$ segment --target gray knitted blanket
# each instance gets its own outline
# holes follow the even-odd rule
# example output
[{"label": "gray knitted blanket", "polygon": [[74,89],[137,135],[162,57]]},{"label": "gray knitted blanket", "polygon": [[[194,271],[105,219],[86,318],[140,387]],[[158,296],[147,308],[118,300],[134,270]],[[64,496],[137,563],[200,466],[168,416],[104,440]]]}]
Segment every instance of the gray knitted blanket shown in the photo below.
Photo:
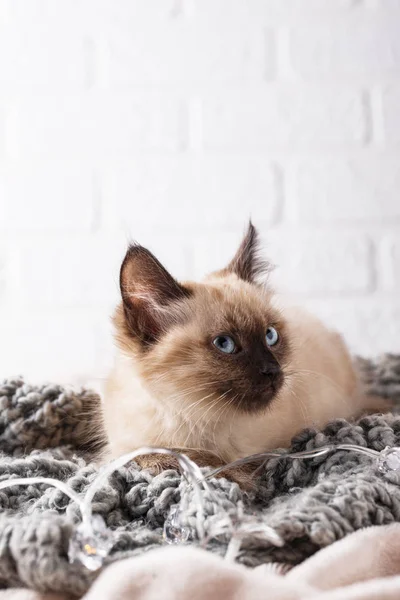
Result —
[{"label": "gray knitted blanket", "polygon": [[[362,527],[400,521],[400,476],[394,474],[388,479],[379,474],[369,458],[353,452],[342,451],[305,461],[288,459],[270,460],[261,468],[256,495],[248,498],[236,485],[223,479],[216,481],[216,485],[227,506],[243,501],[246,512],[254,512],[280,535],[284,543],[280,548],[255,537],[243,545],[239,560],[250,567],[265,562],[298,563],[321,548]],[[18,477],[39,476],[53,477],[68,483],[75,491],[83,493],[96,474],[96,467],[90,462],[100,443],[98,436],[88,439],[93,411],[98,410],[99,397],[90,391],[72,392],[55,385],[36,387],[17,379],[0,384],[0,481]],[[0,587],[23,586],[43,591],[61,591],[78,597],[85,592],[96,575],[79,563],[69,564],[67,553],[72,524],[79,520],[77,508],[64,493],[45,485],[38,484],[25,487],[14,487],[0,491]],[[162,528],[171,505],[179,502],[181,477],[176,471],[166,471],[155,477],[131,464],[116,472],[95,498],[94,511],[101,514],[110,528],[114,530],[116,540],[109,561],[139,554],[163,543]],[[304,430],[293,441],[291,451],[317,448],[332,443],[353,443],[380,450],[387,446],[400,445],[400,417],[388,414],[364,417],[355,424],[340,420],[330,423],[324,431]],[[369,393],[385,396],[400,404],[400,356],[386,355],[377,362],[360,361]],[[224,554],[227,539],[211,542],[210,551]],[[206,502],[206,518],[212,518],[216,506]]]}]

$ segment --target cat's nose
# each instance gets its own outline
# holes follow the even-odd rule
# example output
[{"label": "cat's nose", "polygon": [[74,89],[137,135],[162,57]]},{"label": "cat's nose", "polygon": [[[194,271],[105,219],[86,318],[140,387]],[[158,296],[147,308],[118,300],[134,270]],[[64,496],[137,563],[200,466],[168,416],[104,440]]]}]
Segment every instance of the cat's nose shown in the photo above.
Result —
[{"label": "cat's nose", "polygon": [[265,364],[260,367],[260,374],[271,377],[277,376],[280,372],[280,368],[278,364],[268,363],[269,364]]}]

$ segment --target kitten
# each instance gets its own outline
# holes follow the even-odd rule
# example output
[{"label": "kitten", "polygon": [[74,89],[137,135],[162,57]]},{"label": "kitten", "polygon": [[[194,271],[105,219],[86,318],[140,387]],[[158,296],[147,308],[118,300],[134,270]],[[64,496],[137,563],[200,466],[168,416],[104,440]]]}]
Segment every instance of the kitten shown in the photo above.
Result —
[{"label": "kitten", "polygon": [[[324,326],[319,320],[303,310],[281,307],[268,283],[259,282],[269,269],[269,264],[260,258],[257,232],[251,223],[235,256],[227,267],[208,276],[201,282],[178,283],[148,250],[138,245],[129,247],[122,265],[120,275],[122,301],[114,316],[118,352],[114,368],[107,383],[104,404],[104,420],[111,458],[145,445],[184,449],[201,463],[223,464],[254,453],[289,445],[292,436],[305,427],[320,427],[335,417],[348,418],[383,405],[363,396],[352,361],[340,335]],[[155,466],[154,460],[143,459],[142,464]],[[160,464],[166,466],[164,456]]]}]

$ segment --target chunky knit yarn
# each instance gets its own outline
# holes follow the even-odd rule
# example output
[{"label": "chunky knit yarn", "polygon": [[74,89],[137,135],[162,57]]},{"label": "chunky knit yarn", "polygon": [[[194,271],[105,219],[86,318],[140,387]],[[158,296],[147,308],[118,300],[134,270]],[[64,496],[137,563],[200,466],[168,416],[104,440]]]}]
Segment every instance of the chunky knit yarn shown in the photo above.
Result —
[{"label": "chunky knit yarn", "polygon": [[[319,549],[362,527],[400,521],[400,476],[382,477],[369,458],[353,452],[339,451],[329,455],[307,460],[271,459],[260,470],[257,492],[251,498],[242,493],[236,484],[223,479],[216,481],[217,492],[227,506],[243,502],[246,511],[257,514],[261,520],[276,530],[284,543],[279,548],[255,536],[245,538],[238,560],[250,566],[271,562],[298,563]],[[18,477],[47,476],[67,482],[76,492],[84,492],[98,471],[90,459],[101,444],[101,437],[92,435],[93,414],[99,410],[99,397],[90,391],[73,392],[56,385],[37,387],[18,379],[5,381],[0,388],[0,481]],[[77,507],[60,491],[41,484],[0,490],[0,587],[24,586],[43,591],[62,591],[78,596],[85,592],[96,575],[78,563],[70,566],[67,555],[68,543],[73,525],[78,519]],[[131,464],[116,472],[95,497],[94,511],[102,515],[110,528],[114,530],[116,540],[109,561],[139,554],[163,543],[162,528],[171,505],[179,502],[181,475],[171,470],[154,477]],[[355,423],[338,420],[331,423],[322,431],[304,430],[293,441],[291,451],[317,448],[332,443],[350,443],[381,450],[386,446],[400,445],[400,417],[392,414],[367,416]],[[375,362],[361,360],[360,365],[369,393],[383,395],[400,403],[400,356],[387,355]],[[209,550],[223,555],[228,540],[210,542]],[[205,507],[206,519],[212,519],[217,508],[208,500]]]}]

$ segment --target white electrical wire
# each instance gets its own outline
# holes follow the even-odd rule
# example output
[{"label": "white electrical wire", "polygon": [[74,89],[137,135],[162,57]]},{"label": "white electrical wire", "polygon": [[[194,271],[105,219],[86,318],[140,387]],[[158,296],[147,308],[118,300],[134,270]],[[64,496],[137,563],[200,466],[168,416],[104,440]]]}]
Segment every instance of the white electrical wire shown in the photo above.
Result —
[{"label": "white electrical wire", "polygon": [[39,476],[40,477],[20,478],[12,478],[8,480],[0,482],[0,490],[20,485],[25,486],[33,484],[37,484],[41,483],[49,485],[57,488],[69,497],[73,501],[77,503],[79,507],[82,515],[83,513],[83,504],[81,496],[80,496],[66,484],[58,480]]},{"label": "white electrical wire", "polygon": [[[204,478],[198,466],[185,455],[165,448],[151,447],[141,447],[139,449],[121,456],[101,468],[98,475],[90,485],[87,490],[83,499],[81,511],[83,521],[90,522],[92,514],[92,502],[96,493],[112,473],[140,455],[157,454],[161,454],[174,456],[177,460],[184,474],[193,486],[197,505],[196,509],[198,532],[200,538],[204,538],[204,504],[199,482],[204,482]],[[208,492],[210,490],[208,485]]]},{"label": "white electrical wire", "polygon": [[[400,447],[386,448],[380,452],[372,449],[350,444],[327,445],[314,450],[301,451],[296,453],[278,452],[264,452],[240,459],[217,468],[204,475],[198,465],[185,455],[166,448],[148,447],[143,447],[117,458],[101,468],[98,474],[89,486],[83,496],[77,493],[66,484],[55,479],[43,477],[13,478],[0,482],[0,490],[15,486],[23,485],[44,484],[53,486],[67,495],[79,508],[82,518],[82,522],[78,527],[95,542],[100,540],[96,528],[94,518],[99,516],[92,514],[92,506],[94,497],[112,473],[140,455],[161,454],[173,456],[177,461],[188,484],[188,488],[193,487],[196,516],[196,525],[198,537],[203,543],[212,537],[224,532],[230,532],[231,538],[226,555],[227,560],[236,558],[240,549],[241,541],[241,534],[245,531],[253,531],[255,527],[245,521],[249,519],[239,511],[235,518],[236,526],[232,521],[231,516],[223,507],[222,501],[214,492],[208,481],[224,471],[258,461],[265,461],[272,458],[308,459],[323,456],[335,451],[344,450],[357,452],[376,459],[379,470],[383,473],[400,471]],[[221,521],[206,537],[204,527],[205,512],[204,507],[204,500],[201,489],[205,491],[221,510]],[[104,557],[112,547],[112,542],[106,548],[99,543],[98,552],[95,545],[88,545],[90,556],[96,555],[101,560],[93,567],[81,559],[88,568],[99,568]],[[271,538],[271,529],[263,525],[265,530]],[[79,550],[85,552],[87,544]],[[277,539],[271,543],[280,543]],[[180,501],[183,502],[183,494]]]},{"label": "white electrical wire", "polygon": [[378,451],[360,446],[348,444],[341,444],[334,446],[325,446],[315,450],[301,451],[296,453],[278,452],[264,452],[245,457],[217,468],[206,475],[206,479],[212,478],[218,475],[224,471],[239,467],[253,462],[275,458],[308,459],[323,456],[333,451],[342,450],[348,450],[355,451],[362,454],[377,458],[381,454]]}]

